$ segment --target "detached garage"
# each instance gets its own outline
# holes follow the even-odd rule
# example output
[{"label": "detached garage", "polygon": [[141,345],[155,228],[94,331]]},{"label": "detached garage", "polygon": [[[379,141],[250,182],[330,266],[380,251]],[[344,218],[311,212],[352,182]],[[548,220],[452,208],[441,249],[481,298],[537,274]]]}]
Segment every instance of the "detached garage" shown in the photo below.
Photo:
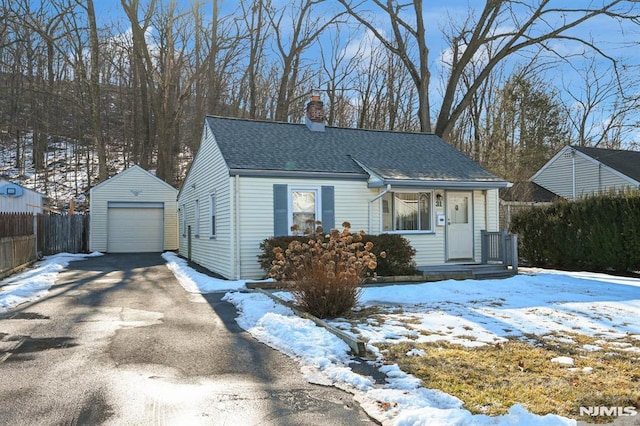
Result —
[{"label": "detached garage", "polygon": [[177,249],[177,190],[147,171],[136,165],[103,182],[91,189],[90,194],[90,250],[95,251],[116,253],[137,252],[158,252]]}]

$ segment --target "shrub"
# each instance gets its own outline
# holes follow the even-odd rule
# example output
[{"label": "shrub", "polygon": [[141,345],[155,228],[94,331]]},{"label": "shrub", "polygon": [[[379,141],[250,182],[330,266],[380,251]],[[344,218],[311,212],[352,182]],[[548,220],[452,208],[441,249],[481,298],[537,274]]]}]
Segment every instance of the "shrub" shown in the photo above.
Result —
[{"label": "shrub", "polygon": [[290,290],[300,308],[320,318],[331,318],[343,315],[354,307],[360,294],[360,287],[366,275],[377,267],[377,256],[372,253],[373,243],[363,241],[364,231],[351,235],[349,222],[345,222],[343,232],[333,229],[329,235],[321,235],[322,229],[306,237],[305,241],[293,240],[285,251],[279,247],[274,248],[275,259],[269,273],[272,278],[291,281]]},{"label": "shrub", "polygon": [[609,194],[587,197],[571,202],[559,201],[548,207],[530,209],[517,214],[512,220],[511,231],[520,234],[520,255],[534,265],[546,267],[560,267],[570,269],[584,269],[598,271],[617,271],[623,273],[640,270],[640,194],[631,192],[629,193]]},{"label": "shrub", "polygon": [[[412,247],[407,239],[397,234],[382,234],[378,235],[363,235],[363,242],[373,242],[373,247],[372,251],[378,258],[377,267],[375,271],[376,275],[381,276],[388,276],[411,275],[417,274],[416,265],[414,261],[416,250]],[[383,257],[379,256],[383,251],[387,255]]]},{"label": "shrub", "polygon": [[[394,234],[388,234],[374,235],[362,234],[362,243],[373,242],[373,247],[372,252],[377,256],[377,266],[374,273],[379,276],[387,276],[412,275],[417,273],[414,258],[416,251],[410,244],[408,240],[400,235]],[[260,245],[261,252],[257,257],[258,262],[263,270],[268,273],[272,266],[275,259],[275,255],[273,250],[277,247],[284,251],[288,248],[290,243],[294,241],[298,241],[302,242],[309,239],[304,236],[282,236],[278,237],[272,237],[264,240]],[[379,254],[386,252],[386,257],[382,258]]]}]

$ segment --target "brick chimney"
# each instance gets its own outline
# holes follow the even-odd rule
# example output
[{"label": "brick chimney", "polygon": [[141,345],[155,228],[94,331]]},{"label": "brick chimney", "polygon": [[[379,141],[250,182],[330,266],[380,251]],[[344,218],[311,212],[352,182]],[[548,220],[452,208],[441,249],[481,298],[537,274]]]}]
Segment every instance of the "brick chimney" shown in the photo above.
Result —
[{"label": "brick chimney", "polygon": [[322,102],[319,95],[312,95],[310,100],[307,105],[306,110],[306,117],[305,121],[307,126],[311,131],[315,131],[322,132],[325,130],[324,120],[325,114]]}]

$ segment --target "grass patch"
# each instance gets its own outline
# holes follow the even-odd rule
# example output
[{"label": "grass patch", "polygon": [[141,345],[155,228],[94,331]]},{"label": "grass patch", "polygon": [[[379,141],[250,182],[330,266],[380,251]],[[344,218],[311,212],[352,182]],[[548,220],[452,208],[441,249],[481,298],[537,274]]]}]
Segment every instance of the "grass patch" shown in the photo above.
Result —
[{"label": "grass patch", "polygon": [[[476,414],[499,415],[505,414],[512,405],[520,403],[532,413],[543,415],[551,413],[588,422],[610,422],[616,418],[579,416],[579,406],[597,406],[640,407],[640,369],[638,353],[618,350],[613,351],[600,340],[584,335],[571,334],[560,336],[547,336],[543,339],[523,341],[514,339],[500,345],[470,348],[443,342],[414,344],[410,342],[380,345],[387,361],[398,364],[402,370],[421,379],[424,387],[441,390],[462,400],[466,409]],[[575,365],[567,366],[550,361],[561,356],[573,357]],[[406,356],[407,352],[415,348],[426,351],[425,356]],[[604,349],[597,351],[581,350],[582,345],[597,345]],[[629,338],[625,343],[634,343],[638,347],[638,342]]]}]

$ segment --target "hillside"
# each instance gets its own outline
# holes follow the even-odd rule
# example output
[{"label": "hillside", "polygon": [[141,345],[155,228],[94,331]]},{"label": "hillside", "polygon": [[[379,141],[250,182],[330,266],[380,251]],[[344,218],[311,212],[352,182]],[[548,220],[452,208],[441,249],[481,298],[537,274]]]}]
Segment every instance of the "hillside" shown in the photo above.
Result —
[{"label": "hillside", "polygon": [[[13,182],[46,195],[48,199],[48,205],[53,212],[68,212],[73,199],[76,212],[84,212],[89,210],[88,199],[90,187],[96,183],[98,175],[98,164],[97,155],[92,151],[87,151],[84,147],[65,140],[50,141],[45,152],[44,159],[45,168],[37,172],[34,166],[32,152],[32,137],[28,134],[22,141],[22,145],[20,149],[21,167],[16,167],[16,147],[15,140],[0,142],[0,176]],[[122,155],[112,155],[113,159],[109,163],[110,177],[132,165],[122,159]],[[109,152],[117,153],[117,147],[110,147]],[[184,170],[185,165],[181,164],[180,169]],[[189,159],[185,159],[183,163],[187,164]]]}]

